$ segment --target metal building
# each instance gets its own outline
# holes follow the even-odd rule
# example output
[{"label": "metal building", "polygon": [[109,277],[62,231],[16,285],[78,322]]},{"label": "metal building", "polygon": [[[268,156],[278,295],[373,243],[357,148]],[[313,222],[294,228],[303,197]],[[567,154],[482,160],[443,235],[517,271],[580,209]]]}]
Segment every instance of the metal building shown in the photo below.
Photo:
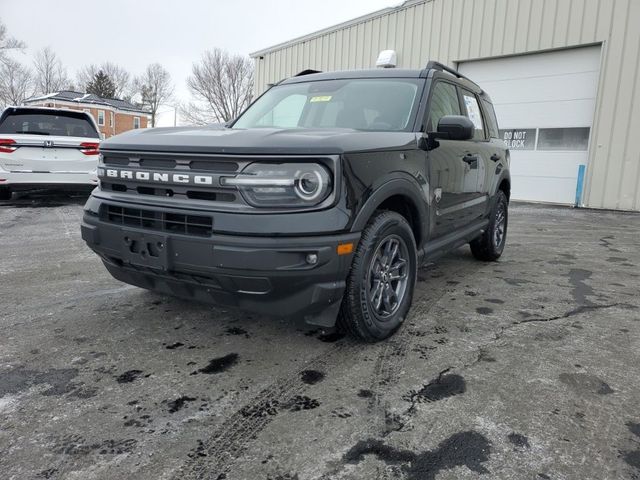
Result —
[{"label": "metal building", "polygon": [[[256,93],[261,93],[268,85],[307,69],[327,71],[350,69],[373,68],[379,51],[390,49],[397,51],[397,67],[422,68],[430,58],[456,68],[479,84],[493,98],[504,140],[512,150],[512,195],[518,199],[573,205],[578,194],[581,206],[640,211],[640,0],[409,0],[399,6],[386,9],[253,53],[256,64]],[[586,172],[583,191],[580,185],[581,171]]]}]

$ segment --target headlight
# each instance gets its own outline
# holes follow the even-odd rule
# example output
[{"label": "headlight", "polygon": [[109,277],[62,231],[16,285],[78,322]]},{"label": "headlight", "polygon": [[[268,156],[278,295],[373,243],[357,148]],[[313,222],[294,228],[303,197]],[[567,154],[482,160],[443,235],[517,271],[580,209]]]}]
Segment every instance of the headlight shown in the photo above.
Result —
[{"label": "headlight", "polygon": [[237,177],[223,177],[219,180],[223,186],[237,186],[247,202],[253,206],[260,207],[301,207],[317,205],[327,198],[331,190],[331,177],[326,168],[319,164],[311,163],[288,163],[278,164],[255,163],[248,165]]}]

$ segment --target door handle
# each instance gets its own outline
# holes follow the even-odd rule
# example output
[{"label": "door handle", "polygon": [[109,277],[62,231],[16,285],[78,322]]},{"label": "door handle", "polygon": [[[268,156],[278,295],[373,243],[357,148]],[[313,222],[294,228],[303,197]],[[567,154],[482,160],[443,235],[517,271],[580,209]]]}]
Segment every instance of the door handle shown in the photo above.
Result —
[{"label": "door handle", "polygon": [[490,158],[492,161],[497,162],[501,159],[501,156],[498,154],[494,153]]},{"label": "door handle", "polygon": [[477,162],[478,161],[478,157],[475,155],[471,155],[467,154],[462,158],[463,162],[464,162],[470,165]]}]

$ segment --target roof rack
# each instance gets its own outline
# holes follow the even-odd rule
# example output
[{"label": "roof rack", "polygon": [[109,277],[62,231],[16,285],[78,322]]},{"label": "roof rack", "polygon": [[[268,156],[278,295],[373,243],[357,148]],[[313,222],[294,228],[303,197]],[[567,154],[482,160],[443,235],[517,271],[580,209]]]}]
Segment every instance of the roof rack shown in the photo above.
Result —
[{"label": "roof rack", "polygon": [[475,83],[467,77],[462,74],[456,70],[445,65],[439,62],[433,61],[429,61],[425,68],[428,70],[433,69],[441,71],[445,71],[459,78],[462,78],[471,82]]},{"label": "roof rack", "polygon": [[293,76],[297,77],[312,74],[318,73],[322,73],[321,71],[312,69],[306,69]]}]

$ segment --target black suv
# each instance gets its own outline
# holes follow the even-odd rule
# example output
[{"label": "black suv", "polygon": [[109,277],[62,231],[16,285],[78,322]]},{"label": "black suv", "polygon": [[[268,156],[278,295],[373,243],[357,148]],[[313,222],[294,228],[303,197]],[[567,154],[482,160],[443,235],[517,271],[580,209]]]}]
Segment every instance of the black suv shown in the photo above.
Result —
[{"label": "black suv", "polygon": [[368,342],[388,338],[402,323],[410,309],[418,265],[469,242],[478,260],[497,260],[505,245],[510,187],[509,154],[499,137],[496,118],[489,96],[473,82],[443,65],[431,61],[424,70],[387,69],[322,73],[305,72],[271,87],[234,121],[224,127],[181,127],[131,131],[102,142],[98,176],[101,182],[85,206],[81,235],[115,278],[134,285],[174,295],[277,316],[303,316],[308,323],[326,327],[337,325]]}]

